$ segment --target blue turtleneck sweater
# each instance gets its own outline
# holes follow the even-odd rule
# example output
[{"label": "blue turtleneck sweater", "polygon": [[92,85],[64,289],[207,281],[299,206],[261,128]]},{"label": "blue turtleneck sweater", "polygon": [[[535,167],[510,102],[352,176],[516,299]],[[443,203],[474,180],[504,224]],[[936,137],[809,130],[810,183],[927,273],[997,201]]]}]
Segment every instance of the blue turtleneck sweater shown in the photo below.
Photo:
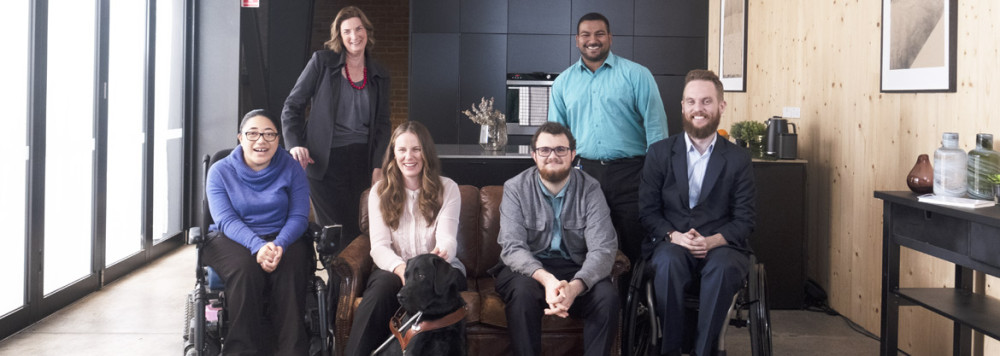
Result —
[{"label": "blue turtleneck sweater", "polygon": [[309,205],[309,185],[304,171],[300,166],[283,147],[279,146],[269,165],[261,171],[254,172],[244,161],[242,147],[237,145],[231,154],[212,165],[208,174],[206,189],[209,206],[214,223],[209,230],[220,231],[234,241],[248,248],[251,254],[255,254],[267,242],[260,236],[277,233],[274,243],[284,249],[299,238],[305,231],[308,223]]}]

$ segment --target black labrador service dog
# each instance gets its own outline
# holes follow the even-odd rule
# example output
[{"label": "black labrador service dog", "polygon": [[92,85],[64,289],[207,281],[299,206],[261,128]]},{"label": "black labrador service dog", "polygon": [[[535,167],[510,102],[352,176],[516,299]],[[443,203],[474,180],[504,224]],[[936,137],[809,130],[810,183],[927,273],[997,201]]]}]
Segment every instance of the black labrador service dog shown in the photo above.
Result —
[{"label": "black labrador service dog", "polygon": [[[397,295],[401,309],[389,324],[393,335],[389,341],[373,354],[383,355],[466,355],[465,303],[460,294],[460,283],[464,282],[465,277],[445,260],[434,254],[423,254],[408,260],[404,275],[405,284]],[[412,317],[419,314],[409,327],[405,325]]]}]

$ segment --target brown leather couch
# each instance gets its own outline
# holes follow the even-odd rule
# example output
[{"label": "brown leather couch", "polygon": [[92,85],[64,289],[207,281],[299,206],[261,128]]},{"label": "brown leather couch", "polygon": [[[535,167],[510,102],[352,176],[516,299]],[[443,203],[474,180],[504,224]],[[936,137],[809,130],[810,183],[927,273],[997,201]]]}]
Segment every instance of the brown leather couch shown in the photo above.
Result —
[{"label": "brown leather couch", "polygon": [[[507,324],[504,311],[504,303],[494,288],[494,278],[486,272],[499,262],[500,247],[497,242],[499,227],[499,208],[504,189],[500,186],[488,186],[481,189],[463,184],[460,188],[462,204],[459,221],[458,240],[458,256],[467,269],[468,291],[461,293],[468,306],[467,323],[467,343],[469,355],[511,355],[510,340],[506,330]],[[350,331],[356,309],[366,285],[368,276],[374,267],[370,252],[370,240],[368,236],[367,193],[362,194],[360,221],[362,234],[346,247],[331,265],[340,277],[340,292],[335,320],[336,347],[338,354],[342,354]],[[583,354],[582,338],[583,320],[546,316],[543,320],[542,348],[545,355],[576,355]],[[612,270],[612,281],[617,284],[618,278],[630,268],[628,259],[619,252]],[[617,355],[621,349],[617,345],[611,353]],[[621,327],[619,322],[619,341]]]}]

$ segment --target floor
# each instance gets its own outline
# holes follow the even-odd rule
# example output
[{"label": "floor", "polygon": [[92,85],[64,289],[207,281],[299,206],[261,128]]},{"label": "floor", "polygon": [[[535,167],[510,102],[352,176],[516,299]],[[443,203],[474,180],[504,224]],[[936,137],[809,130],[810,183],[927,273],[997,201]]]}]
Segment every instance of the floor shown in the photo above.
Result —
[{"label": "floor", "polygon": [[[185,296],[193,284],[194,248],[184,247],[123,278],[11,336],[0,341],[0,355],[108,355],[131,354],[154,355],[178,355],[182,353],[182,334]],[[874,355],[878,353],[878,343],[853,331],[842,318],[814,312],[780,310],[771,312],[774,355]],[[747,330],[730,327],[727,338],[728,355],[751,355]]]}]

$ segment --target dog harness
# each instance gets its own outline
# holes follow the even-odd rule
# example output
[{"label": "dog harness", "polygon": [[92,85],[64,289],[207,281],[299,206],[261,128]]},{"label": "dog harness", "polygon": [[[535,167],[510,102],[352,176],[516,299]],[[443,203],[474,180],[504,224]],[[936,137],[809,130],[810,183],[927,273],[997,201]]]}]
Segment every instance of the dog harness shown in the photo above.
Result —
[{"label": "dog harness", "polygon": [[402,307],[390,321],[390,329],[393,335],[399,342],[402,350],[405,352],[409,343],[416,335],[420,333],[434,330],[452,325],[462,320],[466,317],[467,309],[466,305],[438,319],[427,321],[420,321],[415,325],[406,330],[404,334],[400,332],[400,328],[405,328],[402,322],[402,318],[405,313]]}]

